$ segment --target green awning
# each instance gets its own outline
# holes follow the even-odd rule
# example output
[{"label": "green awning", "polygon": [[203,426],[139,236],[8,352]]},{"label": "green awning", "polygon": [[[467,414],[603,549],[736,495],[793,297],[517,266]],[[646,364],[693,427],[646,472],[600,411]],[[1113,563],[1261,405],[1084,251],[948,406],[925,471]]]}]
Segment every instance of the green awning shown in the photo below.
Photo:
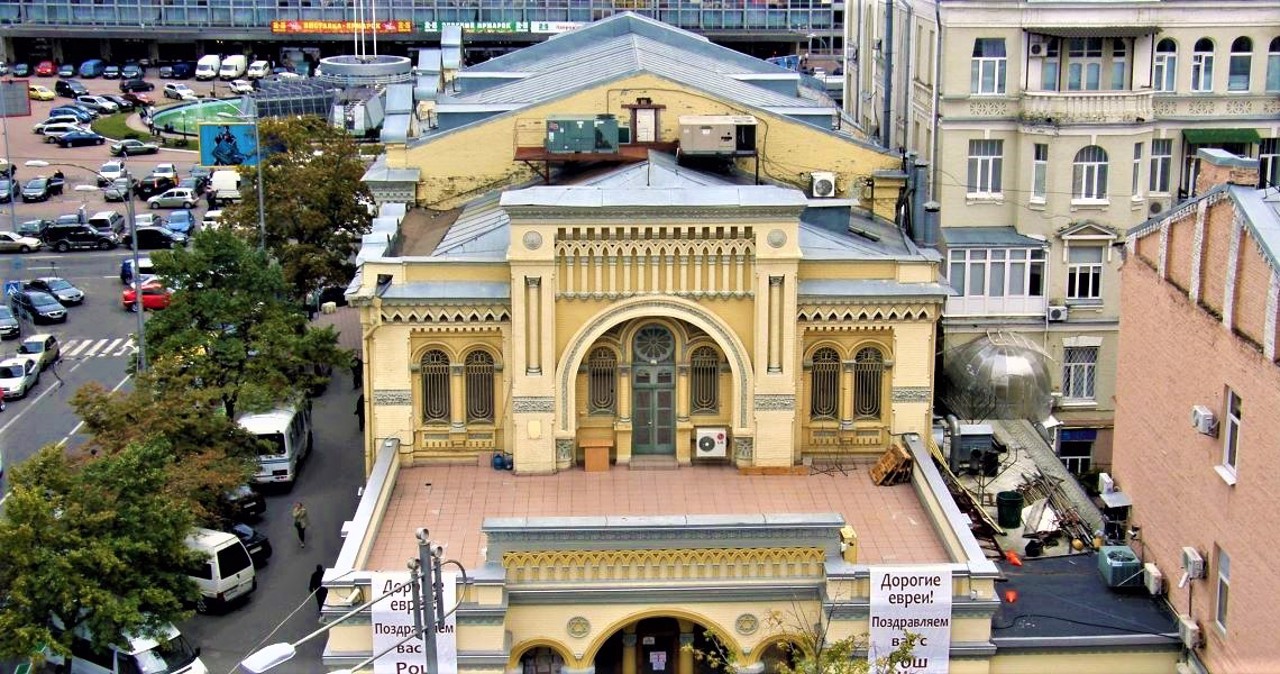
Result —
[{"label": "green awning", "polygon": [[1261,139],[1256,129],[1241,128],[1239,129],[1187,129],[1182,132],[1187,142],[1195,144],[1242,143],[1259,143]]}]

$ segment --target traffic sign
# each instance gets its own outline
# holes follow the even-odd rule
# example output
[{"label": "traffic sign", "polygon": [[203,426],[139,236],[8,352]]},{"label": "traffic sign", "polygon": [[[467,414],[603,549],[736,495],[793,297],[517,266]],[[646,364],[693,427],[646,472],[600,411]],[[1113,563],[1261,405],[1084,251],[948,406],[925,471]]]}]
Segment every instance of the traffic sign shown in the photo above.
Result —
[{"label": "traffic sign", "polygon": [[6,281],[4,284],[4,292],[5,296],[13,295],[21,291],[23,285],[18,281]]}]

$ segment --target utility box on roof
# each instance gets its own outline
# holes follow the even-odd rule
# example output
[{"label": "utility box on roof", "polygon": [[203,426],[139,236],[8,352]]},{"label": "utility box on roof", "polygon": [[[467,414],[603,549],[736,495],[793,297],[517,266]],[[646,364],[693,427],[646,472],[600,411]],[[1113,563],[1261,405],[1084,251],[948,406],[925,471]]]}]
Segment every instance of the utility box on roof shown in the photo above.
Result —
[{"label": "utility box on roof", "polygon": [[756,151],[756,130],[757,120],[752,116],[708,116],[687,115],[679,117],[680,133],[680,151],[681,155],[702,156],[733,156],[754,155]]},{"label": "utility box on roof", "polygon": [[618,152],[618,122],[614,115],[602,114],[600,115],[563,115],[547,119],[545,148],[548,152],[558,154],[588,153],[609,154]]}]

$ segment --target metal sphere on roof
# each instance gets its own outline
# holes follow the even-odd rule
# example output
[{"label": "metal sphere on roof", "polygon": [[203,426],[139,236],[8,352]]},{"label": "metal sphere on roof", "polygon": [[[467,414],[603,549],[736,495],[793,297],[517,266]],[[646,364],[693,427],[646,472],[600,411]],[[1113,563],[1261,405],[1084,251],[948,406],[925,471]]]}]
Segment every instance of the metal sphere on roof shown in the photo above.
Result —
[{"label": "metal sphere on roof", "polygon": [[944,371],[947,380],[942,399],[957,415],[967,418],[1044,420],[1051,414],[1053,400],[1050,356],[1035,342],[1020,334],[999,332],[987,335],[949,350],[944,355]]}]

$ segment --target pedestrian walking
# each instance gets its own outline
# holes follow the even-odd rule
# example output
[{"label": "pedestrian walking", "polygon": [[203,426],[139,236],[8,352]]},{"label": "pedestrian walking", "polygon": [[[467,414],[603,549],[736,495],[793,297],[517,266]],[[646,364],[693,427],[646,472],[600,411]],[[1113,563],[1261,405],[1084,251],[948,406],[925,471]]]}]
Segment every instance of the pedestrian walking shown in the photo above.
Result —
[{"label": "pedestrian walking", "polygon": [[362,370],[363,362],[358,354],[353,354],[353,357],[351,367],[351,371],[353,382],[353,386],[352,390],[362,389]]},{"label": "pedestrian walking", "polygon": [[323,610],[324,603],[327,596],[327,589],[323,585],[323,580],[324,570],[323,565],[317,564],[313,572],[310,577],[308,588],[311,593],[316,598],[318,609]]},{"label": "pedestrian walking", "polygon": [[365,425],[365,417],[364,394],[362,393],[357,399],[354,413],[358,419],[358,427],[361,432],[363,432]]},{"label": "pedestrian walking", "polygon": [[213,210],[217,208],[216,198],[215,193],[211,188],[206,193],[206,197],[208,205],[208,210]]},{"label": "pedestrian walking", "polygon": [[308,513],[301,501],[298,501],[293,505],[291,513],[293,518],[294,526],[301,548],[305,548],[305,542],[306,530],[309,526]]},{"label": "pedestrian walking", "polygon": [[61,358],[59,357],[50,364],[49,371],[57,381],[59,386],[66,384],[61,377],[58,368]]}]

